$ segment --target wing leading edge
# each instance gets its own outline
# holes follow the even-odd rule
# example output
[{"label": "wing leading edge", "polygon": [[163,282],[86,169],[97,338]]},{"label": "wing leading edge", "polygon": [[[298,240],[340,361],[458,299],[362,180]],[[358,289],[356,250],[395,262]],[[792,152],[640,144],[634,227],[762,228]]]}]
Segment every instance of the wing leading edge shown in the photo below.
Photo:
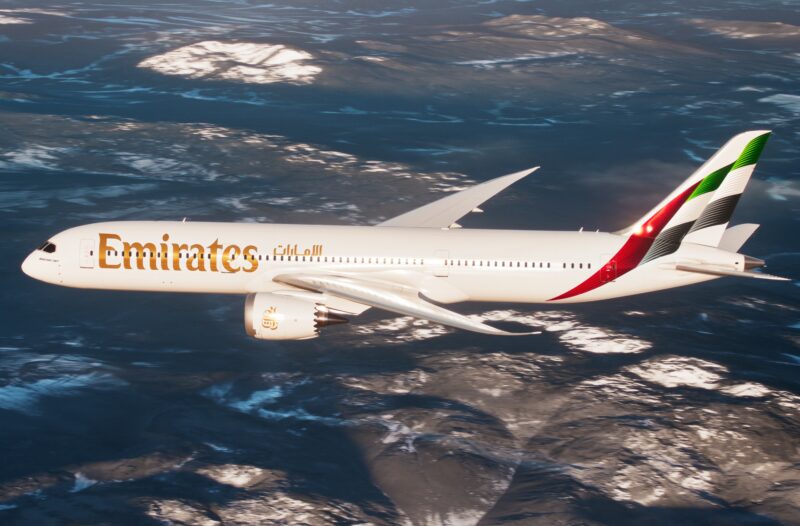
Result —
[{"label": "wing leading edge", "polygon": [[274,277],[275,281],[303,289],[321,292],[366,305],[399,314],[425,319],[455,328],[486,334],[515,336],[537,334],[539,332],[512,333],[498,329],[436,305],[424,300],[415,289],[393,283],[364,279],[347,275],[321,274],[284,274]]},{"label": "wing leading edge", "polygon": [[415,227],[438,228],[449,228],[455,224],[457,220],[474,210],[480,205],[515,182],[538,170],[539,166],[499,177],[458,192],[375,225],[381,227]]}]

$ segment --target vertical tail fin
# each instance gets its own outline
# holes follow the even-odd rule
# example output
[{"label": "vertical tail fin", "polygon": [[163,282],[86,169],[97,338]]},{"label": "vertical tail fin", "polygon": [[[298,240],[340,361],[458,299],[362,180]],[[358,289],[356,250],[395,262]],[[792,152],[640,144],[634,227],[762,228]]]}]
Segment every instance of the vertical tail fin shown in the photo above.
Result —
[{"label": "vertical tail fin", "polygon": [[[730,140],[684,182],[657,205],[631,226],[615,233],[627,237],[625,243],[609,261],[588,278],[571,289],[547,301],[565,300],[598,288],[610,281],[607,275],[607,269],[611,268],[615,277],[621,276],[644,263],[673,253],[686,241],[714,246],[723,245],[739,248],[755,230],[755,225],[750,225],[732,229],[726,238],[725,230],[737,201],[747,183],[769,135],[770,131],[750,131],[739,134]],[[696,268],[689,269],[685,264],[682,270],[702,272]]]},{"label": "vertical tail fin", "polygon": [[708,203],[685,237],[683,241],[710,246],[718,246],[729,223],[733,212],[754,170],[761,153],[769,137],[769,132],[763,132],[751,139],[711,197]]},{"label": "vertical tail fin", "polygon": [[[705,163],[659,204],[632,225],[617,233],[625,235],[635,235],[654,237],[652,245],[644,256],[642,263],[673,253],[683,241],[705,244],[717,245],[721,239],[737,201],[749,179],[770,132],[762,130],[743,132],[732,138]],[[664,227],[657,231],[650,230],[653,218],[661,213],[669,204],[673,204],[676,199],[683,200]]]}]

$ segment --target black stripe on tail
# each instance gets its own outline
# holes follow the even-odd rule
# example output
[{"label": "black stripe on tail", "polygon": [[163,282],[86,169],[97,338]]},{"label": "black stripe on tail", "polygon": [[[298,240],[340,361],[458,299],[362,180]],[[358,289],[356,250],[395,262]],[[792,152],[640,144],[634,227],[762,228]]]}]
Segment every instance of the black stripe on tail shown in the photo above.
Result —
[{"label": "black stripe on tail", "polygon": [[695,232],[702,229],[722,224],[728,223],[732,216],[734,210],[742,194],[727,196],[719,199],[708,204],[696,221],[689,232]]},{"label": "black stripe on tail", "polygon": [[640,264],[644,263],[675,252],[679,247],[682,240],[689,231],[692,226],[693,222],[687,222],[669,228],[660,233],[657,237]]}]

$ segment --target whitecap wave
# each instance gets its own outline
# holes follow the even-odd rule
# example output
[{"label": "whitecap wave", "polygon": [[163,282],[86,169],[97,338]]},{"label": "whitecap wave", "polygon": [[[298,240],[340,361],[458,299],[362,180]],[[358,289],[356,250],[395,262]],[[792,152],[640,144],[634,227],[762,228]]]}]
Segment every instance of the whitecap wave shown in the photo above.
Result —
[{"label": "whitecap wave", "polygon": [[54,170],[58,169],[58,162],[61,154],[68,152],[68,148],[32,144],[24,147],[18,150],[5,153],[0,161],[0,170],[38,169],[41,170]]},{"label": "whitecap wave", "polygon": [[141,61],[137,66],[168,75],[180,76],[195,79],[224,80],[258,84],[286,83],[295,84],[310,84],[317,75],[322,72],[322,67],[307,64],[313,57],[310,53],[280,45],[256,43],[241,43],[214,41],[205,41],[179,48]]},{"label": "whitecap wave", "polygon": [[219,526],[221,522],[213,518],[199,505],[193,505],[179,500],[167,499],[153,500],[146,504],[146,514],[153,519],[158,521],[163,524],[191,524],[197,526]]},{"label": "whitecap wave", "polygon": [[215,513],[221,520],[223,524],[237,526],[241,525],[262,524],[361,524],[369,523],[362,510],[357,506],[351,503],[331,498],[318,499],[311,495],[306,496],[302,499],[282,491],[275,491],[240,500],[235,500],[215,508]]},{"label": "whitecap wave", "polygon": [[26,24],[30,24],[33,22],[28,19],[0,14],[0,25],[5,25]]},{"label": "whitecap wave", "polygon": [[215,482],[239,488],[246,488],[262,482],[262,481],[275,478],[273,471],[250,465],[228,464],[214,465],[204,466],[196,470],[197,473],[215,481]]},{"label": "whitecap wave", "polygon": [[758,102],[764,102],[777,105],[797,116],[800,116],[800,96],[791,94],[775,94],[759,99]]},{"label": "whitecap wave", "polygon": [[[473,319],[483,322],[512,322],[558,334],[558,339],[568,348],[579,351],[601,354],[631,354],[644,352],[652,347],[651,342],[607,328],[582,323],[574,314],[560,311],[551,311],[527,314],[512,310],[495,310],[472,315]],[[354,330],[357,334],[374,336],[384,344],[398,344],[432,339],[454,333],[454,329],[426,320],[407,316],[403,316],[355,326]],[[371,339],[367,344],[374,345],[376,339]]]},{"label": "whitecap wave", "polygon": [[800,26],[779,22],[770,22],[735,20],[716,20],[695,18],[688,21],[691,25],[708,31],[713,34],[733,39],[745,40],[750,39],[800,39]]},{"label": "whitecap wave", "polygon": [[229,382],[211,386],[203,391],[203,395],[217,403],[241,413],[253,415],[264,419],[276,421],[290,419],[321,423],[333,426],[343,424],[343,421],[338,418],[313,414],[301,407],[281,405],[282,399],[296,386],[304,383],[304,381],[296,382],[288,381],[281,385],[275,385],[267,389],[250,392],[248,396],[239,396],[234,391],[233,384]]},{"label": "whitecap wave", "polygon": [[98,481],[87,477],[82,472],[77,472],[74,476],[74,484],[73,488],[69,490],[72,493],[76,493],[98,484]]},{"label": "whitecap wave", "polygon": [[65,396],[75,395],[84,389],[108,389],[120,385],[122,381],[106,373],[93,372],[86,374],[82,374],[52,378],[44,378],[34,381],[25,383],[21,382],[16,382],[0,387],[0,408],[14,411],[29,412],[36,412],[39,401],[46,397]]},{"label": "whitecap wave", "polygon": [[673,356],[675,357],[662,358],[646,361],[639,365],[630,367],[626,369],[645,380],[670,388],[681,387],[691,387],[707,389],[714,389],[718,387],[723,374],[727,372],[726,368],[718,364],[694,358]]},{"label": "whitecap wave", "polygon": [[522,314],[518,312],[509,310],[498,310],[484,313],[476,317],[484,321],[507,321],[520,323],[549,332],[557,333],[560,341],[569,348],[579,351],[600,354],[631,354],[644,352],[652,347],[651,342],[607,328],[583,323],[572,313],[561,311],[546,311],[533,314]]}]

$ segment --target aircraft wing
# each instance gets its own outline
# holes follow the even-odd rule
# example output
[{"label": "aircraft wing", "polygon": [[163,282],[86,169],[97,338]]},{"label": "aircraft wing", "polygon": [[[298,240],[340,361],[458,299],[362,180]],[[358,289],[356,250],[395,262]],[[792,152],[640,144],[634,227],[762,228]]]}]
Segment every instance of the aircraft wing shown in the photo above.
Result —
[{"label": "aircraft wing", "polygon": [[500,192],[515,182],[536,171],[539,167],[533,168],[499,177],[458,192],[400,215],[376,225],[382,227],[409,227],[450,228],[457,225],[456,221],[477,208],[481,204]]},{"label": "aircraft wing", "polygon": [[428,320],[455,328],[491,335],[515,335],[538,334],[538,332],[516,333],[504,331],[474,320],[468,317],[430,303],[421,297],[418,291],[410,287],[386,281],[366,279],[362,277],[342,274],[316,274],[297,273],[277,275],[273,280],[303,289],[319,292],[395,313]]}]

